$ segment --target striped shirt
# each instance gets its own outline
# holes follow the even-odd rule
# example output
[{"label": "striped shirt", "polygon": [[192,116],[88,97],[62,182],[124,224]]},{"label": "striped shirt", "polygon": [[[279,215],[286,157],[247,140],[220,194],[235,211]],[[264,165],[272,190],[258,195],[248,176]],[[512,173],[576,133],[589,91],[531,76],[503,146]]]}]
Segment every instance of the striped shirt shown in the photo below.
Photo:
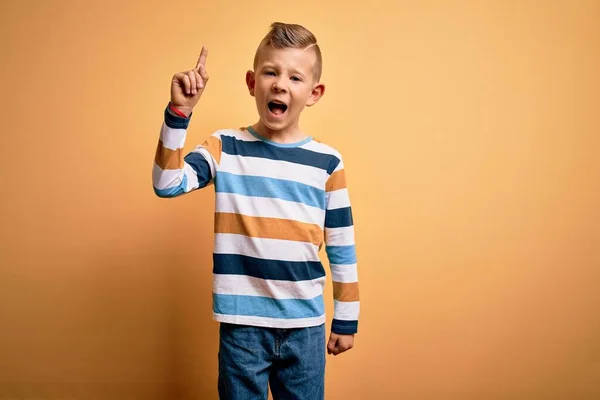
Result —
[{"label": "striped shirt", "polygon": [[331,330],[336,333],[348,334],[357,333],[359,310],[358,281],[353,221],[342,157],[335,149],[310,137],[295,144],[279,144],[261,136],[251,128],[220,130],[212,134],[206,141],[184,156],[183,149],[190,118],[175,117],[166,108],[153,168],[153,184],[155,193],[160,197],[174,197],[213,184],[215,191],[215,229],[213,256],[213,319],[222,322],[266,327],[285,328],[316,326],[325,323],[323,291],[326,273],[318,254],[324,243],[333,282],[334,313]]}]

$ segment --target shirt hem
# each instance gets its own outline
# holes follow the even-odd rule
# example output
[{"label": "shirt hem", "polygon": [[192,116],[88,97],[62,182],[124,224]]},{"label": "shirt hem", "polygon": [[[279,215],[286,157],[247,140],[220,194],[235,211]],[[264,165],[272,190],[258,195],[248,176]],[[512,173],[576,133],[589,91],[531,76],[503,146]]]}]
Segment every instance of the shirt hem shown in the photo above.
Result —
[{"label": "shirt hem", "polygon": [[213,319],[218,322],[242,325],[258,326],[262,327],[286,329],[291,328],[298,328],[318,326],[324,324],[326,319],[325,314],[317,317],[311,318],[285,319],[268,318],[264,317],[248,316],[228,315],[213,313]]}]

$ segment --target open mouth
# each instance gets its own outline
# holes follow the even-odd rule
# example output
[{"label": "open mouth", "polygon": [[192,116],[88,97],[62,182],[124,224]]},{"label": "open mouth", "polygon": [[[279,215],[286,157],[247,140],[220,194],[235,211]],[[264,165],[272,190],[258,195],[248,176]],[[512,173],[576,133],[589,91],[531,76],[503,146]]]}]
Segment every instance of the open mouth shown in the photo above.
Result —
[{"label": "open mouth", "polygon": [[278,101],[269,101],[268,104],[269,111],[275,115],[281,115],[285,113],[288,107],[286,104]]}]

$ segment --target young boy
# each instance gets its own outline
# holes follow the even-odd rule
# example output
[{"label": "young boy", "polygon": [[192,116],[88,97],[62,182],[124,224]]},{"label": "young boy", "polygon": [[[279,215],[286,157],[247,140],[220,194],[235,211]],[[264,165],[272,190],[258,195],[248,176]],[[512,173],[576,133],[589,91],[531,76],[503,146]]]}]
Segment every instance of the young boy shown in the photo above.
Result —
[{"label": "young boy", "polygon": [[269,383],[275,399],[322,399],[324,395],[325,347],[325,318],[323,294],[326,273],[317,255],[324,242],[331,269],[334,297],[334,313],[327,353],[336,355],[352,348],[358,323],[359,308],[358,285],[353,223],[342,158],[336,150],[305,134],[299,127],[299,117],[305,106],[315,105],[324,93],[325,87],[321,82],[321,53],[314,35],[301,25],[274,23],[256,51],[253,70],[246,73],[246,81],[250,95],[255,97],[259,120],[247,128],[219,130],[183,158],[182,152],[192,111],[206,87],[208,76],[206,70],[207,50],[203,48],[195,69],[173,75],[171,87],[171,100],[165,111],[153,172],[153,183],[156,194],[161,197],[173,197],[214,184],[216,198],[213,281],[213,318],[220,323],[218,391],[221,399],[266,399]]}]

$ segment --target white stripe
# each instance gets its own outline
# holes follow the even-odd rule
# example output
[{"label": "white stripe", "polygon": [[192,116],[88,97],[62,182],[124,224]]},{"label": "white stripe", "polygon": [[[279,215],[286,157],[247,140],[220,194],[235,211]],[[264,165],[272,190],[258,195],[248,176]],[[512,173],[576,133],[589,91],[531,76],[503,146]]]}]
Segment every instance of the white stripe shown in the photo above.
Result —
[{"label": "white stripe", "polygon": [[187,175],[187,182],[186,193],[198,187],[198,181],[196,173],[188,163],[184,163],[184,169],[162,170],[155,162],[154,164],[152,174],[154,188],[161,190],[179,186],[183,179],[184,175]]},{"label": "white stripe", "polygon": [[343,320],[358,320],[360,308],[360,304],[358,301],[352,302],[345,302],[334,300],[334,319]]},{"label": "white stripe", "polygon": [[246,130],[237,130],[230,129],[226,130],[220,130],[219,132],[221,136],[226,136],[233,137],[237,139],[242,141],[253,142],[259,141],[261,140],[255,137],[252,134]]},{"label": "white stripe", "polygon": [[326,208],[329,210],[348,207],[350,206],[350,202],[349,195],[347,188],[346,188],[326,193]]},{"label": "white stripe", "polygon": [[297,281],[268,280],[242,275],[218,274],[213,274],[213,293],[220,294],[226,294],[256,296],[268,297],[280,300],[283,299],[312,299],[323,294],[323,289],[326,278],[324,277],[311,280]]},{"label": "white stripe", "polygon": [[326,181],[328,177],[327,171],[311,166],[284,161],[267,159],[266,158],[231,155],[223,153],[221,157],[220,166],[220,170],[238,175],[251,175],[279,179],[295,181],[304,184],[323,190]]},{"label": "white stripe", "polygon": [[256,326],[276,328],[295,328],[317,326],[321,325],[325,322],[326,316],[324,313],[322,316],[309,318],[281,319],[263,317],[236,315],[228,315],[218,314],[213,312],[213,319],[219,322]]},{"label": "white stripe", "polygon": [[185,142],[186,136],[186,129],[174,129],[167,126],[165,122],[163,122],[160,134],[160,138],[163,143],[163,147],[168,149],[175,150],[183,148]]},{"label": "white stripe", "polygon": [[294,202],[273,198],[247,196],[231,193],[226,193],[216,192],[216,212],[241,214],[254,217],[262,217],[288,219],[292,218],[299,221],[318,225],[323,227],[325,216],[325,210],[307,205],[302,203]]},{"label": "white stripe", "polygon": [[355,244],[354,229],[353,225],[348,227],[334,228],[325,228],[326,245],[331,246],[346,246]]},{"label": "white stripe", "polygon": [[330,264],[331,274],[333,282],[349,283],[358,282],[357,264],[341,265]]},{"label": "white stripe", "polygon": [[184,170],[187,176],[187,185],[186,192],[190,192],[190,191],[198,188],[199,186],[198,177],[195,171],[188,163],[184,162]]},{"label": "white stripe", "polygon": [[292,241],[277,239],[255,238],[237,234],[215,233],[215,241],[214,252],[218,254],[237,254],[251,257],[275,260],[288,261],[320,261],[318,254],[319,247],[307,242]]}]

